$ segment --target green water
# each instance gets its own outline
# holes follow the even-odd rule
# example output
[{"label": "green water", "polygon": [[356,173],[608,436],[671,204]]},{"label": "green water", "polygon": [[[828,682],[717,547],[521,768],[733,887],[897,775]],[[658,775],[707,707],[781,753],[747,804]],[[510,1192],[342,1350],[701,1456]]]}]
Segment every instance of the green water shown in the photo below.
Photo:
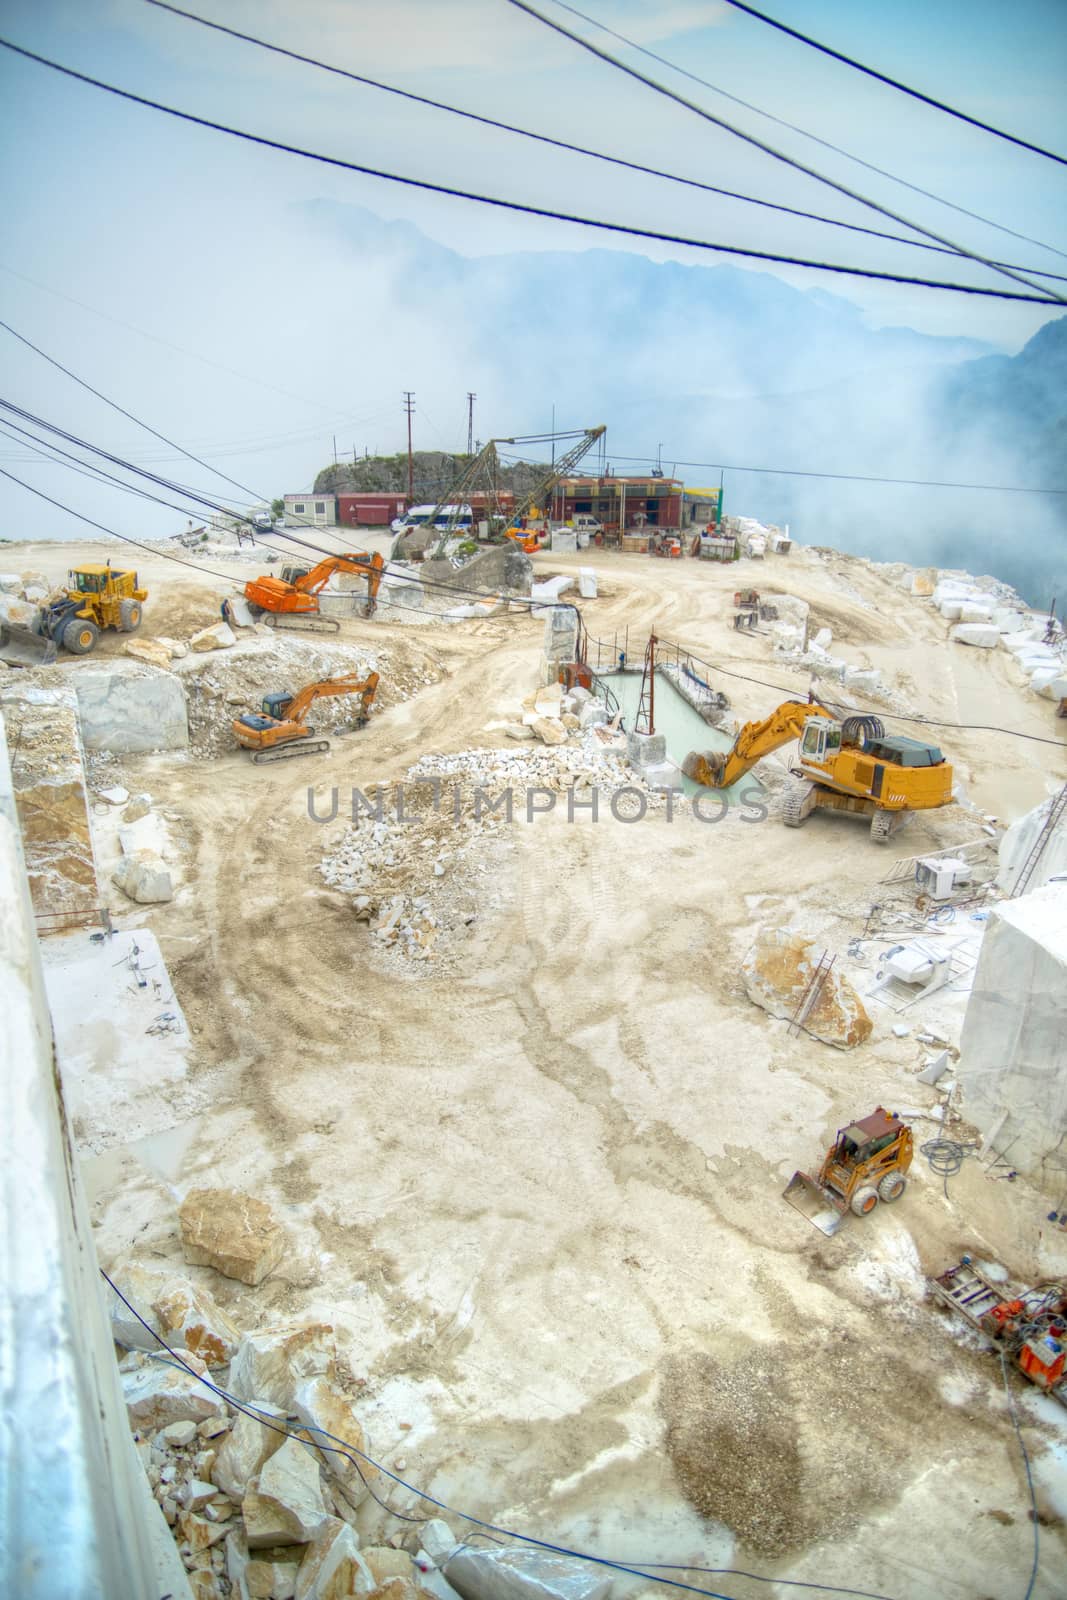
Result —
[{"label": "green water", "polygon": [[[657,672],[655,681],[654,732],[665,737],[668,760],[679,768],[689,752],[708,750],[726,751],[732,747],[732,736],[708,724],[662,672]],[[600,681],[610,688],[618,702],[627,731],[634,728],[639,706],[643,673],[637,670],[599,674]],[[721,793],[732,806],[755,802],[764,792],[752,773],[722,791],[710,791],[679,772],[678,783],[687,796]]]}]

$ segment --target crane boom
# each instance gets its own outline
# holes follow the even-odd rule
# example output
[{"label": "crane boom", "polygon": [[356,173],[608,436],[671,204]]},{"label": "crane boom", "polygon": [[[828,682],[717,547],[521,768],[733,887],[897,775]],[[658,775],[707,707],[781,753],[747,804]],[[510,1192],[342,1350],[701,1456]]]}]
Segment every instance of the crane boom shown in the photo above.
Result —
[{"label": "crane boom", "polygon": [[605,424],[585,430],[581,439],[559,458],[534,488],[517,504],[511,520],[511,526],[518,526],[533,506],[546,501],[549,494],[559,481],[571,471],[588,451],[606,432]]},{"label": "crane boom", "polygon": [[730,786],[748,773],[758,760],[800,736],[807,721],[814,716],[831,718],[833,714],[815,702],[783,702],[767,718],[750,721],[741,728],[730,752],[707,752],[708,776],[699,780],[708,782],[710,787],[722,788]]}]

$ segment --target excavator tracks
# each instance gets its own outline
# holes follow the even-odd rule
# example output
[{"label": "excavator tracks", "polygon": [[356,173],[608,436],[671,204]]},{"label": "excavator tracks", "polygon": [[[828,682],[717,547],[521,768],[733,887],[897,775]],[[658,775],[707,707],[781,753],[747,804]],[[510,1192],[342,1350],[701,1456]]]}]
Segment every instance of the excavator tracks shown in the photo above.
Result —
[{"label": "excavator tracks", "polygon": [[815,807],[815,783],[800,781],[794,779],[787,788],[783,797],[781,817],[784,825],[793,828],[800,827]]},{"label": "excavator tracks", "polygon": [[294,614],[264,612],[262,619],[269,627],[281,630],[326,633],[335,633],[340,631],[340,620],[313,614]]},{"label": "excavator tracks", "polygon": [[251,752],[251,761],[256,764],[262,764],[319,753],[326,753],[330,748],[330,742],[326,739],[300,739],[287,743],[278,745],[267,749]]}]

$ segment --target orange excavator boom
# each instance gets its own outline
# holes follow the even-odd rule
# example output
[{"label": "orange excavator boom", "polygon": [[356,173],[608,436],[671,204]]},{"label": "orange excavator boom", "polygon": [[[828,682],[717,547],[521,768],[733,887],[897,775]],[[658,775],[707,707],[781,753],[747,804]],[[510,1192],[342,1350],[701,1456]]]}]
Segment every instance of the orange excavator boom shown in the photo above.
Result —
[{"label": "orange excavator boom", "polygon": [[307,724],[307,713],[318,699],[339,695],[359,694],[360,704],[354,727],[366,725],[379,683],[379,674],[372,672],[363,678],[353,673],[307,685],[294,695],[276,694],[264,697],[261,713],[247,713],[233,721],[233,730],[239,744],[252,752],[252,760],[257,763],[329,750],[329,741],[322,738],[313,739],[314,729]]},{"label": "orange excavator boom", "polygon": [[243,595],[250,606],[274,615],[318,615],[320,611],[319,594],[336,572],[355,572],[366,577],[368,615],[374,611],[386,561],[380,553],[349,552],[326,557],[310,569],[289,580],[284,573],[281,579],[267,574],[248,581]]}]

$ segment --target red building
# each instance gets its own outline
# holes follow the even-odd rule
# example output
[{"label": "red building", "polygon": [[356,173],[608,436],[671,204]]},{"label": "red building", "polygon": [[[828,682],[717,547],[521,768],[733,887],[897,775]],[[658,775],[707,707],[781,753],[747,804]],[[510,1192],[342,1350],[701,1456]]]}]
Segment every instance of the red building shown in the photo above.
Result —
[{"label": "red building", "polygon": [[406,495],[382,493],[338,493],[337,498],[337,521],[339,525],[358,526],[387,526],[406,511],[409,503]]}]

